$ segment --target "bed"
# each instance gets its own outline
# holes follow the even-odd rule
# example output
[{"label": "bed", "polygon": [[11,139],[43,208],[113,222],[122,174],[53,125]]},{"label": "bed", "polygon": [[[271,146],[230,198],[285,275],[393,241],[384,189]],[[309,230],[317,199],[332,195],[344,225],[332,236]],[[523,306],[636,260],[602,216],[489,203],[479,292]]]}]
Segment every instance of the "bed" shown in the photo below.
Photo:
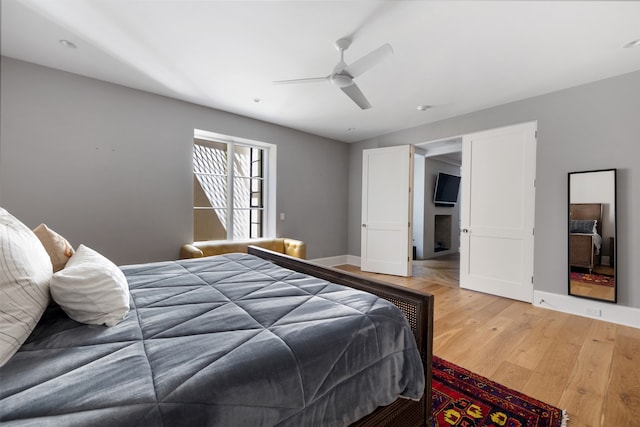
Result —
[{"label": "bed", "polygon": [[129,284],[132,308],[124,320],[112,327],[85,325],[71,319],[52,302],[21,349],[0,369],[0,420],[3,425],[182,426],[291,425],[430,426],[433,297],[251,246],[248,254],[227,254],[213,257],[135,265],[121,267]]},{"label": "bed", "polygon": [[574,203],[570,204],[569,245],[569,254],[570,266],[579,268],[586,269],[591,273],[594,267],[600,263],[600,251],[602,243],[602,204],[598,203]]}]

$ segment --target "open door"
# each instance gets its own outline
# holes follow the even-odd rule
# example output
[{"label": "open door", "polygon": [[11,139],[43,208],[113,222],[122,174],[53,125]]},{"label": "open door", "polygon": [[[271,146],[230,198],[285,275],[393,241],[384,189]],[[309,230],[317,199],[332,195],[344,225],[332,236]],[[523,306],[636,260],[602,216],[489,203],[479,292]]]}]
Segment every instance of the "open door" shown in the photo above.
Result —
[{"label": "open door", "polygon": [[411,275],[412,263],[410,254],[412,230],[411,226],[413,199],[411,192],[411,185],[413,178],[413,164],[414,146],[407,145],[363,150],[362,218],[361,241],[361,270],[365,271],[409,277]]},{"label": "open door", "polygon": [[534,225],[535,187],[536,123],[532,122],[463,136],[461,233],[460,264],[460,287],[528,302],[533,300]]}]

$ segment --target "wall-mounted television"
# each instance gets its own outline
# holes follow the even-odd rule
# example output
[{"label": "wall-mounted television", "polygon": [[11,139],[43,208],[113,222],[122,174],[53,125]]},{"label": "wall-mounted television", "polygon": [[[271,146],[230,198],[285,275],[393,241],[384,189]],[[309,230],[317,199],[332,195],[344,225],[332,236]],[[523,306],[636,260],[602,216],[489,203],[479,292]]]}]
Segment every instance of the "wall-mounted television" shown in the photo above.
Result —
[{"label": "wall-mounted television", "polygon": [[457,202],[461,177],[443,172],[439,172],[437,176],[434,192],[434,202],[437,206],[454,207]]}]

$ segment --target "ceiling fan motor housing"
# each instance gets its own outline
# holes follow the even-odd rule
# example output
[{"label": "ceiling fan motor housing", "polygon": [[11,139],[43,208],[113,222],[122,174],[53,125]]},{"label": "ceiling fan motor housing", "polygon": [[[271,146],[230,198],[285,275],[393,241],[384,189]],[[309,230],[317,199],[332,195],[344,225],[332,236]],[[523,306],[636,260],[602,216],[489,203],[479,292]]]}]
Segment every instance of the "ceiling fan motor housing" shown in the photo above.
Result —
[{"label": "ceiling fan motor housing", "polygon": [[336,85],[338,87],[345,87],[350,85],[353,84],[353,78],[349,75],[345,73],[335,73],[330,76],[330,80],[332,84]]}]

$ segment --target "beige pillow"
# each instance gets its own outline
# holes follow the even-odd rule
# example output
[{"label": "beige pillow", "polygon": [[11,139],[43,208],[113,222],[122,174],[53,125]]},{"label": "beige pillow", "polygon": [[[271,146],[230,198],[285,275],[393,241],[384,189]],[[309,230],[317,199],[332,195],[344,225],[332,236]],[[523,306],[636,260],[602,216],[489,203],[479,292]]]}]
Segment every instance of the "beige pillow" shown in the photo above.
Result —
[{"label": "beige pillow", "polygon": [[69,242],[62,236],[51,229],[45,224],[41,224],[33,230],[33,231],[41,242],[50,257],[54,273],[62,269],[74,252],[73,248]]},{"label": "beige pillow", "polygon": [[50,301],[49,286],[53,272],[50,258],[40,241],[30,229],[5,210],[0,207],[0,366],[7,362],[25,341],[41,317]]}]

